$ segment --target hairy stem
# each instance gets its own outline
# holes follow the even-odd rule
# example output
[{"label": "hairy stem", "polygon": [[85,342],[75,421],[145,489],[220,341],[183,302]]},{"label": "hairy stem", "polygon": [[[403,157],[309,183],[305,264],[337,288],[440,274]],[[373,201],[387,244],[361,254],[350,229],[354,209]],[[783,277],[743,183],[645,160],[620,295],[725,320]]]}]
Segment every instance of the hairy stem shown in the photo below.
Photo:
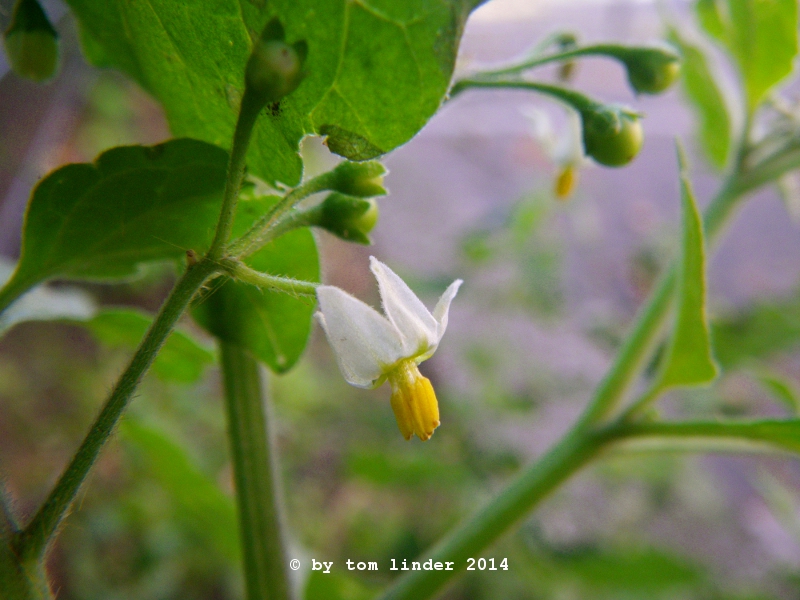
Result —
[{"label": "hairy stem", "polygon": [[234,222],[237,200],[245,172],[245,162],[250,140],[254,126],[263,103],[247,86],[242,98],[240,110],[235,129],[229,160],[228,171],[221,210],[214,238],[207,255],[214,261],[222,256],[224,247],[229,240]]},{"label": "hairy stem", "polygon": [[117,424],[136,388],[179,318],[196,292],[209,277],[219,269],[212,261],[202,260],[186,270],[163,305],[137,350],[127,368],[121,376],[81,445],[44,503],[27,526],[15,535],[14,544],[16,553],[22,564],[40,558],[66,515],[76,495]]},{"label": "hairy stem", "polygon": [[286,231],[283,219],[300,201],[311,195],[328,189],[331,182],[331,173],[324,173],[304,183],[290,191],[263,217],[258,221],[240,238],[229,247],[229,255],[241,259],[253,254],[279,234]]},{"label": "hairy stem", "polygon": [[261,288],[280,291],[295,295],[315,296],[317,287],[321,284],[317,283],[267,274],[253,269],[242,262],[232,259],[228,259],[222,263],[228,273],[236,280],[256,286]]},{"label": "hairy stem", "polygon": [[240,528],[243,548],[245,577],[248,600],[290,600],[293,596],[289,577],[277,460],[271,429],[271,416],[267,399],[263,392],[257,361],[246,351],[228,343],[219,341],[228,417],[229,436],[233,461]]}]

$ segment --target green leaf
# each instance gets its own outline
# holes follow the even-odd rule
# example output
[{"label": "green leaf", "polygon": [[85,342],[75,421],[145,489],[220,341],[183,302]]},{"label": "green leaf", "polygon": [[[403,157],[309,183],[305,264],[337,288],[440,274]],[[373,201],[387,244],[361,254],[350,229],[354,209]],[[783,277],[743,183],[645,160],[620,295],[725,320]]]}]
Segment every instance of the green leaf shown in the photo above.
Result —
[{"label": "green leaf", "polygon": [[682,86],[685,94],[694,107],[699,124],[699,135],[701,144],[712,164],[719,168],[724,166],[729,152],[731,140],[731,122],[724,95],[714,79],[705,55],[699,47],[692,45],[680,36],[676,29],[670,29],[669,40],[678,47],[682,54]]},{"label": "green leaf", "polygon": [[[212,334],[229,343],[247,349],[276,372],[285,372],[295,364],[304,350],[310,333],[315,301],[307,297],[297,297],[281,292],[263,290],[249,284],[228,280],[218,287],[214,284],[198,299],[192,312],[195,319]],[[278,238],[245,260],[247,264],[258,271],[313,282],[320,281],[318,256],[313,236],[308,228],[294,230]],[[272,196],[240,201],[233,237],[243,233],[256,217],[265,213],[279,198]]]},{"label": "green leaf", "polygon": [[793,299],[780,304],[759,304],[740,314],[717,319],[713,322],[712,329],[715,355],[724,369],[729,370],[753,360],[768,358],[772,354],[795,347],[800,343],[800,300]]},{"label": "green leaf", "polygon": [[89,59],[102,66],[114,65],[129,74],[162,103],[174,135],[196,137],[228,148],[243,88],[244,69],[253,41],[271,18],[278,17],[285,27],[287,43],[304,40],[308,43],[307,75],[298,89],[258,121],[248,157],[250,171],[266,181],[297,185],[303,167],[297,152],[300,139],[308,133],[327,135],[331,151],[359,161],[385,153],[410,139],[439,107],[448,87],[464,22],[478,0],[374,0],[368,3],[345,0],[230,0],[175,2],[171,0],[68,0],[79,21],[84,48]]},{"label": "green leaf", "polygon": [[743,81],[749,108],[754,109],[772,87],[791,73],[793,60],[798,50],[798,11],[797,0],[699,0],[697,7],[699,21],[708,33],[724,44],[737,61]]},{"label": "green leaf", "polygon": [[683,229],[682,252],[678,270],[677,287],[677,317],[670,345],[656,388],[661,390],[677,386],[689,386],[709,383],[717,376],[718,370],[712,356],[706,309],[705,249],[701,217],[697,208],[686,169],[686,164],[682,148],[678,145],[678,157],[680,169]]},{"label": "green leaf", "polygon": [[209,245],[214,224],[217,220],[228,157],[223,150],[206,143],[188,139],[177,139],[153,147],[131,146],[114,148],[101,154],[93,164],[71,164],[54,171],[41,181],[34,190],[25,217],[21,255],[17,269],[8,285],[10,289],[21,292],[46,279],[54,277],[77,279],[120,279],[136,276],[141,262],[182,258],[187,249],[202,250]]},{"label": "green leaf", "polygon": [[643,423],[621,426],[614,432],[627,448],[659,451],[674,450],[703,451],[724,451],[745,452],[769,450],[779,450],[800,454],[800,419],[795,418],[784,420],[737,421],[671,423],[667,422]]},{"label": "green leaf", "polygon": [[156,481],[173,499],[175,517],[210,550],[219,553],[233,565],[240,561],[240,553],[237,518],[233,500],[223,493],[216,483],[196,466],[183,448],[172,440],[166,433],[129,416],[119,425],[122,437],[130,451],[135,465]]},{"label": "green leaf", "polygon": [[[208,349],[185,332],[178,330],[174,330],[163,345],[152,366],[153,371],[160,379],[181,383],[191,383],[200,379],[206,366],[214,362],[214,354]],[[81,324],[89,329],[99,342],[112,346],[122,346],[133,349],[137,347],[152,322],[152,317],[136,310],[128,309],[105,309],[90,320]]]},{"label": "green leaf", "polygon": [[699,23],[708,34],[719,41],[724,43],[727,32],[727,26],[723,21],[723,17],[721,11],[724,10],[723,2],[716,0],[698,0],[696,7],[696,11]]}]

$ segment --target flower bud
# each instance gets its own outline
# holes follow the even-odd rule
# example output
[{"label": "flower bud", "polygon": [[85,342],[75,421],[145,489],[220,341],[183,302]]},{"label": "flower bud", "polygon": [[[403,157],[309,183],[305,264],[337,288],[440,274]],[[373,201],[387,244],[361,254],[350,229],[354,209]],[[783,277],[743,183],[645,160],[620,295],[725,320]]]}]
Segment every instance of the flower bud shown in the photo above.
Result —
[{"label": "flower bud", "polygon": [[57,34],[37,0],[18,0],[14,10],[11,22],[4,36],[4,45],[11,67],[18,75],[41,82],[50,78],[56,73],[58,60]]},{"label": "flower bud", "polygon": [[626,67],[629,81],[631,86],[637,93],[652,94],[660,93],[669,87],[678,77],[680,73],[680,57],[674,49],[665,44],[646,48],[631,48],[627,54],[622,59]]},{"label": "flower bud", "polygon": [[381,196],[387,193],[383,185],[383,177],[386,173],[386,168],[378,161],[356,162],[346,161],[339,164],[330,174],[332,178],[330,189],[350,196],[363,197]]},{"label": "flower bud", "polygon": [[283,27],[277,19],[273,19],[267,25],[252,51],[246,67],[245,78],[246,85],[265,105],[277,102],[292,92],[298,87],[305,75],[303,68],[307,54],[307,46],[304,40],[291,45],[286,43]]},{"label": "flower bud", "polygon": [[379,213],[377,203],[374,199],[364,199],[332,192],[322,203],[318,225],[323,228],[343,239],[366,245],[372,244],[368,235],[377,223]]},{"label": "flower bud", "polygon": [[639,119],[639,115],[627,108],[616,105],[599,105],[581,112],[583,132],[583,142],[585,153],[602,165],[615,167],[627,164],[638,154],[643,142],[643,132]]}]

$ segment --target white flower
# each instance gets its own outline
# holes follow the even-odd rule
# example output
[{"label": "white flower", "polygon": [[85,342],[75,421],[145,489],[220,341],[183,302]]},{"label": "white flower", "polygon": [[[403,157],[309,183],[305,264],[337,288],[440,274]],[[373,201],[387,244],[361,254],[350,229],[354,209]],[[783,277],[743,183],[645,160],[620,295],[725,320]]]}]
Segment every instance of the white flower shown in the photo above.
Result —
[{"label": "white flower", "polygon": [[431,313],[398,275],[372,256],[370,262],[371,269],[377,280],[385,316],[363,302],[334,286],[318,286],[317,293],[321,311],[316,314],[335,352],[340,369],[347,382],[356,387],[375,388],[388,379],[392,388],[391,403],[401,432],[407,440],[415,433],[422,441],[429,439],[439,423],[438,405],[430,381],[419,373],[417,365],[428,358],[435,352],[447,326],[449,306],[463,281],[457,279],[446,290]]},{"label": "white flower", "polygon": [[566,126],[560,134],[556,132],[551,119],[548,113],[535,107],[526,107],[522,112],[528,118],[533,136],[557,167],[557,173],[554,186],[555,195],[559,199],[567,199],[572,193],[576,185],[580,168],[588,163],[584,155],[582,137],[582,124],[578,113],[572,110],[568,110]]}]

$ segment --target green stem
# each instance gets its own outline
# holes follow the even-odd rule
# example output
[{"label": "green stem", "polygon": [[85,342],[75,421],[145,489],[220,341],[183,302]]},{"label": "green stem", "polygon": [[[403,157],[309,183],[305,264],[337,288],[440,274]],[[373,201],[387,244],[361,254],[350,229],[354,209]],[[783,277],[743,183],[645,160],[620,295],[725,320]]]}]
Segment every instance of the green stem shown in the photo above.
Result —
[{"label": "green stem", "polygon": [[0,598],[11,600],[51,600],[52,597],[44,570],[38,561],[30,561],[26,563],[20,563],[11,545],[0,535]]},{"label": "green stem", "polygon": [[[465,568],[467,558],[475,558],[488,546],[521,519],[537,504],[569,477],[604,451],[621,442],[637,442],[670,444],[669,448],[699,451],[712,450],[754,451],[769,446],[773,449],[800,451],[796,436],[799,420],[787,421],[658,423],[623,423],[618,421],[608,426],[593,430],[577,425],[537,462],[521,474],[498,496],[476,515],[429,551],[422,560],[430,558],[435,562],[453,562],[454,571],[411,571],[398,578],[378,600],[420,600],[432,597]],[[775,442],[776,435],[789,442]]]},{"label": "green stem", "polygon": [[626,408],[619,417],[619,421],[624,422],[632,422],[647,409],[647,407],[660,397],[666,390],[655,382],[655,384],[650,386],[645,393],[644,393]]},{"label": "green stem", "polygon": [[531,467],[519,475],[506,489],[475,516],[427,553],[423,559],[431,558],[435,562],[453,562],[454,570],[412,571],[396,580],[387,592],[381,596],[379,600],[417,600],[431,597],[458,573],[465,569],[468,558],[480,556],[480,552],[526,515],[528,511],[571,475],[595,456],[603,443],[601,438],[574,429]]},{"label": "green stem", "polygon": [[209,260],[202,260],[186,270],[163,305],[125,371],[120,378],[81,445],[45,502],[27,526],[15,536],[14,544],[16,552],[22,563],[40,558],[66,515],[78,491],[88,475],[100,452],[111,435],[136,388],[179,318],[196,292],[219,267]]},{"label": "green stem", "polygon": [[[34,559],[24,562],[20,561],[13,545],[14,536],[18,531],[10,509],[3,503],[3,513],[0,517],[0,598],[12,600],[51,600],[52,598],[46,575],[40,561]],[[0,494],[5,502],[3,485],[0,481]]]},{"label": "green stem", "polygon": [[258,287],[280,291],[295,295],[315,296],[319,283],[311,282],[267,274],[251,268],[244,263],[234,259],[230,259],[222,263],[228,273],[235,279]]},{"label": "green stem", "polygon": [[0,479],[0,540],[4,539],[4,537],[18,530],[17,523],[12,510],[10,500],[3,481]]},{"label": "green stem", "polygon": [[[582,422],[588,424],[598,422],[612,413],[617,407],[650,355],[650,350],[655,346],[671,305],[676,276],[674,264],[664,274],[647,302],[640,310],[629,333],[615,358],[614,363],[596,390],[592,400],[582,417]],[[741,196],[741,189],[735,178],[731,178],[709,205],[704,214],[704,227],[709,246],[716,240]]]},{"label": "green stem", "polygon": [[224,247],[230,237],[233,225],[238,197],[245,172],[246,155],[254,126],[260,111],[263,107],[263,102],[246,86],[242,99],[232,144],[229,160],[228,171],[220,215],[217,225],[215,235],[208,253],[209,258],[216,260],[222,256]]},{"label": "green stem", "polygon": [[581,113],[590,112],[601,108],[603,104],[585,95],[575,91],[557,86],[528,81],[514,80],[468,79],[464,79],[457,82],[450,91],[450,99],[467,89],[474,88],[515,89],[533,91],[548,95],[565,103]]},{"label": "green stem", "polygon": [[638,313],[633,325],[622,346],[617,352],[612,366],[596,390],[592,400],[581,418],[583,423],[588,424],[597,422],[609,415],[623,398],[629,387],[638,374],[650,355],[650,351],[656,344],[671,305],[675,280],[675,268],[671,267],[660,280],[646,305]]},{"label": "green stem", "polygon": [[481,72],[479,77],[491,77],[517,74],[523,71],[554,62],[560,62],[574,58],[591,55],[600,55],[622,60],[633,51],[640,50],[640,47],[632,47],[615,44],[595,44],[543,56],[537,56],[521,63],[497,70]]},{"label": "green stem", "polygon": [[[628,428],[616,425],[597,431],[596,424],[611,414],[618,406],[656,342],[672,300],[672,290],[675,283],[675,271],[673,266],[665,274],[647,303],[640,311],[611,368],[578,422],[568,434],[541,459],[526,469],[493,501],[434,548],[428,555],[440,562],[453,561],[457,569],[464,569],[464,558],[474,557],[529,511],[550,491],[595,456],[601,447],[614,440],[616,435],[653,434],[655,430]],[[704,213],[704,226],[709,243],[716,239],[744,193],[757,188],[749,179],[734,172]],[[381,600],[417,600],[430,597],[456,575],[458,571],[413,571],[399,578]]]},{"label": "green stem", "polygon": [[228,422],[244,559],[244,566],[248,600],[289,600],[293,597],[288,570],[288,560],[286,551],[276,451],[271,430],[271,416],[267,399],[263,398],[258,363],[247,351],[227,343],[219,341],[228,417]]},{"label": "green stem", "polygon": [[[332,173],[328,172],[310,180],[293,189],[283,198],[263,217],[258,221],[240,238],[230,245],[228,254],[237,258],[244,258],[254,253],[281,233],[285,232],[284,217],[303,199],[316,193],[329,189],[332,182]],[[290,218],[287,225],[292,223]]]},{"label": "green stem", "polygon": [[737,191],[743,193],[775,181],[788,172],[800,168],[800,144],[795,144],[770,157],[766,158],[750,169],[740,177],[737,183]]},{"label": "green stem", "polygon": [[635,442],[634,448],[682,450],[696,450],[751,451],[767,449],[800,452],[800,441],[797,434],[800,423],[800,419],[786,419],[784,420],[728,421],[661,422],[620,423],[607,429],[606,439],[610,442],[618,443]]}]

